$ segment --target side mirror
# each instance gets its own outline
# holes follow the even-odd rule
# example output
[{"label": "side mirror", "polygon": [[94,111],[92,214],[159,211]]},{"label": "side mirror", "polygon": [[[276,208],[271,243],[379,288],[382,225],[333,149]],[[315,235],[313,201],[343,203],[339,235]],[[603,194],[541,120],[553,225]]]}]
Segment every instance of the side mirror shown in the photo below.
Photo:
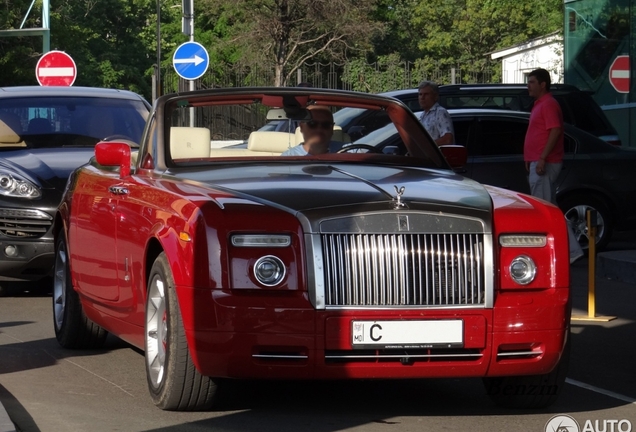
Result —
[{"label": "side mirror", "polygon": [[97,163],[103,166],[118,166],[120,169],[120,177],[124,178],[130,175],[131,157],[131,150],[129,145],[125,142],[112,141],[108,142],[100,142],[95,145],[95,158]]},{"label": "side mirror", "polygon": [[447,161],[453,169],[461,168],[465,166],[468,160],[468,155],[467,150],[464,146],[460,145],[452,144],[454,145],[444,145],[439,147]]}]

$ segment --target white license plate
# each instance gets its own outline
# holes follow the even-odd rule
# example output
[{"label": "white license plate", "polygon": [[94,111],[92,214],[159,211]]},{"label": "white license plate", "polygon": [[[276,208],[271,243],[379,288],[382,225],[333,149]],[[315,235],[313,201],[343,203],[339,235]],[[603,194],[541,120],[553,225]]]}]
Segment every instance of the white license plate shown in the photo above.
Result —
[{"label": "white license plate", "polygon": [[395,349],[454,348],[463,347],[463,320],[406,320],[396,321],[352,321],[352,347],[359,349]]}]

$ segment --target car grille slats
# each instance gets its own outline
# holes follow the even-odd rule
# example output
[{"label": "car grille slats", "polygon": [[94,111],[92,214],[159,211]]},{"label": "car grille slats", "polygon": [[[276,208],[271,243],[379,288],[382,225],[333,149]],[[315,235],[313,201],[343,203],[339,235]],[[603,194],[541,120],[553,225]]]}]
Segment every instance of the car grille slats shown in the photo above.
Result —
[{"label": "car grille slats", "polygon": [[52,224],[52,218],[47,214],[38,210],[2,209],[0,211],[0,233],[6,237],[15,238],[39,238],[46,234]]},{"label": "car grille slats", "polygon": [[483,234],[322,234],[325,287],[325,301],[327,306],[474,306],[483,305],[485,301],[484,284]]}]

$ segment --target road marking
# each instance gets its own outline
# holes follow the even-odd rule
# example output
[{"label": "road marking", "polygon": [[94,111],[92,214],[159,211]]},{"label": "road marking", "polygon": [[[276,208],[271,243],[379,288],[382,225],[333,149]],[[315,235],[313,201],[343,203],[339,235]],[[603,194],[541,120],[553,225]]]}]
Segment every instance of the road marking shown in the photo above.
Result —
[{"label": "road marking", "polygon": [[636,405],[636,399],[631,398],[614,392],[597,387],[575,380],[566,377],[566,382],[570,384],[598,393],[632,404]]}]

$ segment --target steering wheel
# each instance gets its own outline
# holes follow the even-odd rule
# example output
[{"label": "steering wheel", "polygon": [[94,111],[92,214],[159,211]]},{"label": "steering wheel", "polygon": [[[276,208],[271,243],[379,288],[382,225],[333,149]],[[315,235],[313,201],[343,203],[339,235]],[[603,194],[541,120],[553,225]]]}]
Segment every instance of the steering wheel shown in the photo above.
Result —
[{"label": "steering wheel", "polygon": [[371,153],[382,153],[379,149],[374,146],[366,144],[352,144],[341,148],[337,153],[344,153],[349,152],[353,150],[363,149],[366,150]]}]

